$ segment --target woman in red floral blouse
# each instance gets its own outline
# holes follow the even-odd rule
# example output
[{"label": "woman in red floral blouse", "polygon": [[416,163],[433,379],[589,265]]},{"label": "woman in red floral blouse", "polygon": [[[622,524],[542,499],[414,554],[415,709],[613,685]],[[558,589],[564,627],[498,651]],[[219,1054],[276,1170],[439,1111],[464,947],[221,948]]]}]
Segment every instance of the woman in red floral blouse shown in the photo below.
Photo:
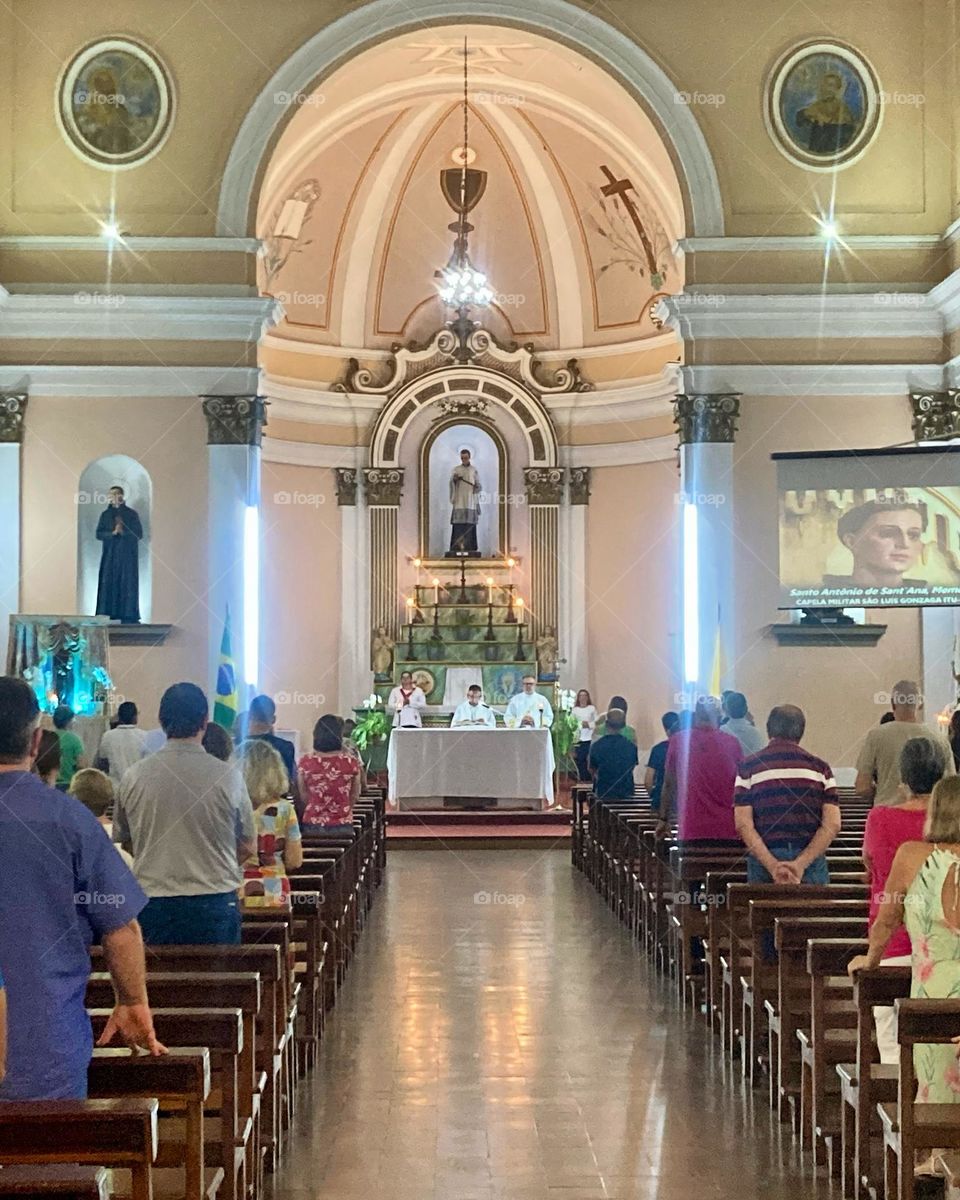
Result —
[{"label": "woman in red floral blouse", "polygon": [[359,796],[361,763],[343,748],[341,719],[334,715],[325,715],[316,722],[313,734],[313,752],[303,756],[298,765],[298,781],[303,804],[302,830],[306,833],[326,833],[340,835],[353,832],[352,808]]}]

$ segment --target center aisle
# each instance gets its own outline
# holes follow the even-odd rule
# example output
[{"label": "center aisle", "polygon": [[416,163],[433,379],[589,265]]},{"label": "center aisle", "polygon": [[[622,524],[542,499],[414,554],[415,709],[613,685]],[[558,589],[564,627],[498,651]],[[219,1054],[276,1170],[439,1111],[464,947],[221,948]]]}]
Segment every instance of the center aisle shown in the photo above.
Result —
[{"label": "center aisle", "polygon": [[759,1089],[755,1101],[727,1081],[702,1026],[684,1016],[562,850],[458,851],[390,853],[385,884],[327,1033],[318,1070],[302,1097],[288,1153],[274,1183],[275,1200],[592,1200],[607,1197],[678,1200],[713,1196],[796,1200],[818,1194],[780,1143],[780,1133]]}]

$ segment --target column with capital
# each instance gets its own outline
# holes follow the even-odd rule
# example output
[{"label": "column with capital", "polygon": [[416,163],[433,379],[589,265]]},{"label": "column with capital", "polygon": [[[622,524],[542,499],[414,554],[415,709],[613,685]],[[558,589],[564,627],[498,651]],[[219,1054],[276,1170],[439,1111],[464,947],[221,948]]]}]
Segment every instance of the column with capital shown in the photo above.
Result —
[{"label": "column with capital", "polygon": [[523,470],[530,525],[530,564],[529,569],[530,589],[527,640],[532,642],[548,628],[557,629],[559,617],[559,563],[560,541],[559,514],[566,475],[565,469],[558,467],[531,467]]},{"label": "column with capital", "polygon": [[568,502],[559,509],[559,542],[564,569],[559,572],[558,623],[557,631],[561,658],[565,660],[561,667],[560,678],[563,687],[578,690],[590,677],[586,614],[587,610],[586,563],[587,518],[590,493],[591,467],[568,466]]},{"label": "column with capital", "polygon": [[259,679],[259,537],[262,431],[267,419],[265,399],[256,395],[208,395],[201,398],[207,425],[208,459],[207,539],[209,574],[205,601],[208,612],[208,683],[213,697],[226,610],[230,610],[232,655],[235,663],[238,698],[241,712],[256,690]]},{"label": "column with capital", "polygon": [[681,677],[688,692],[717,692],[733,683],[735,644],[733,493],[734,442],[740,407],[740,394],[733,393],[677,395],[673,417],[679,434],[683,619],[683,655]]},{"label": "column with capital", "polygon": [[[366,650],[368,657],[373,631],[382,626],[394,641],[398,639],[400,628],[400,607],[398,568],[398,517],[403,488],[404,472],[402,468],[377,468],[363,469],[364,493],[369,515],[369,626],[367,632]],[[371,668],[369,657],[367,661],[368,679]]]},{"label": "column with capital", "polygon": [[357,467],[337,467],[334,471],[340,526],[341,554],[341,578],[340,651],[338,677],[338,712],[348,713],[370,690],[370,562],[368,548],[369,535],[364,490],[358,486],[361,472]]},{"label": "column with capital", "polygon": [[0,665],[5,668],[10,616],[20,611],[21,511],[21,455],[25,414],[28,398],[26,392],[0,392],[0,648],[2,655]]},{"label": "column with capital", "polygon": [[[921,612],[923,716],[928,724],[936,726],[939,717],[953,711],[960,693],[960,606],[924,607]],[[960,438],[960,389],[911,393],[912,425],[914,437],[918,445],[953,442]]]}]

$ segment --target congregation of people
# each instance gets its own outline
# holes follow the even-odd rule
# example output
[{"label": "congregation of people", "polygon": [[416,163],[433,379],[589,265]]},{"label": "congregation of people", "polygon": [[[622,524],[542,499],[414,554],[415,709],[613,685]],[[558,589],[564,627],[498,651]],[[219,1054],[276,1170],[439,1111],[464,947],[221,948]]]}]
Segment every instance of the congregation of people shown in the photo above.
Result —
[{"label": "congregation of people", "polygon": [[116,1004],[98,1045],[123,1044],[158,1056],[165,1051],[154,1032],[146,985],[145,945],[239,945],[244,910],[289,905],[291,873],[303,864],[302,831],[320,837],[353,838],[352,816],[364,776],[363,765],[340,717],[329,713],[316,721],[311,748],[297,759],[293,743],[275,734],[276,708],[270,696],[256,696],[232,733],[209,719],[209,700],[200,687],[183,681],[166,689],[158,706],[162,739],[151,739],[139,728],[137,706],[125,700],[92,756],[72,727],[75,714],[63,705],[53,713],[53,729],[43,728],[35,692],[21,678],[1,677],[0,690],[0,1101],[83,1099],[93,1041],[84,999],[92,945],[99,944],[115,989]]}]

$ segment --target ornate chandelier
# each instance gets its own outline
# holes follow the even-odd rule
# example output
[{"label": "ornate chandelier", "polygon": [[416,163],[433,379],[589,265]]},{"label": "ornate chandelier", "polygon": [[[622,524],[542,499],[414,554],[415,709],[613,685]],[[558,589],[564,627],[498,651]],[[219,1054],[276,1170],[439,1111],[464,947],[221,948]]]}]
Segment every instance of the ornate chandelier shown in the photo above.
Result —
[{"label": "ornate chandelier", "polygon": [[467,216],[479,201],[485,189],[487,172],[470,167],[468,88],[468,45],[464,39],[463,110],[463,144],[459,167],[441,171],[441,191],[458,218],[447,227],[455,236],[452,253],[446,266],[435,273],[439,295],[443,302],[457,310],[457,320],[451,323],[463,343],[473,325],[468,316],[469,308],[486,306],[493,300],[494,294],[485,274],[471,263],[468,251],[468,238],[474,227],[467,221]]}]

